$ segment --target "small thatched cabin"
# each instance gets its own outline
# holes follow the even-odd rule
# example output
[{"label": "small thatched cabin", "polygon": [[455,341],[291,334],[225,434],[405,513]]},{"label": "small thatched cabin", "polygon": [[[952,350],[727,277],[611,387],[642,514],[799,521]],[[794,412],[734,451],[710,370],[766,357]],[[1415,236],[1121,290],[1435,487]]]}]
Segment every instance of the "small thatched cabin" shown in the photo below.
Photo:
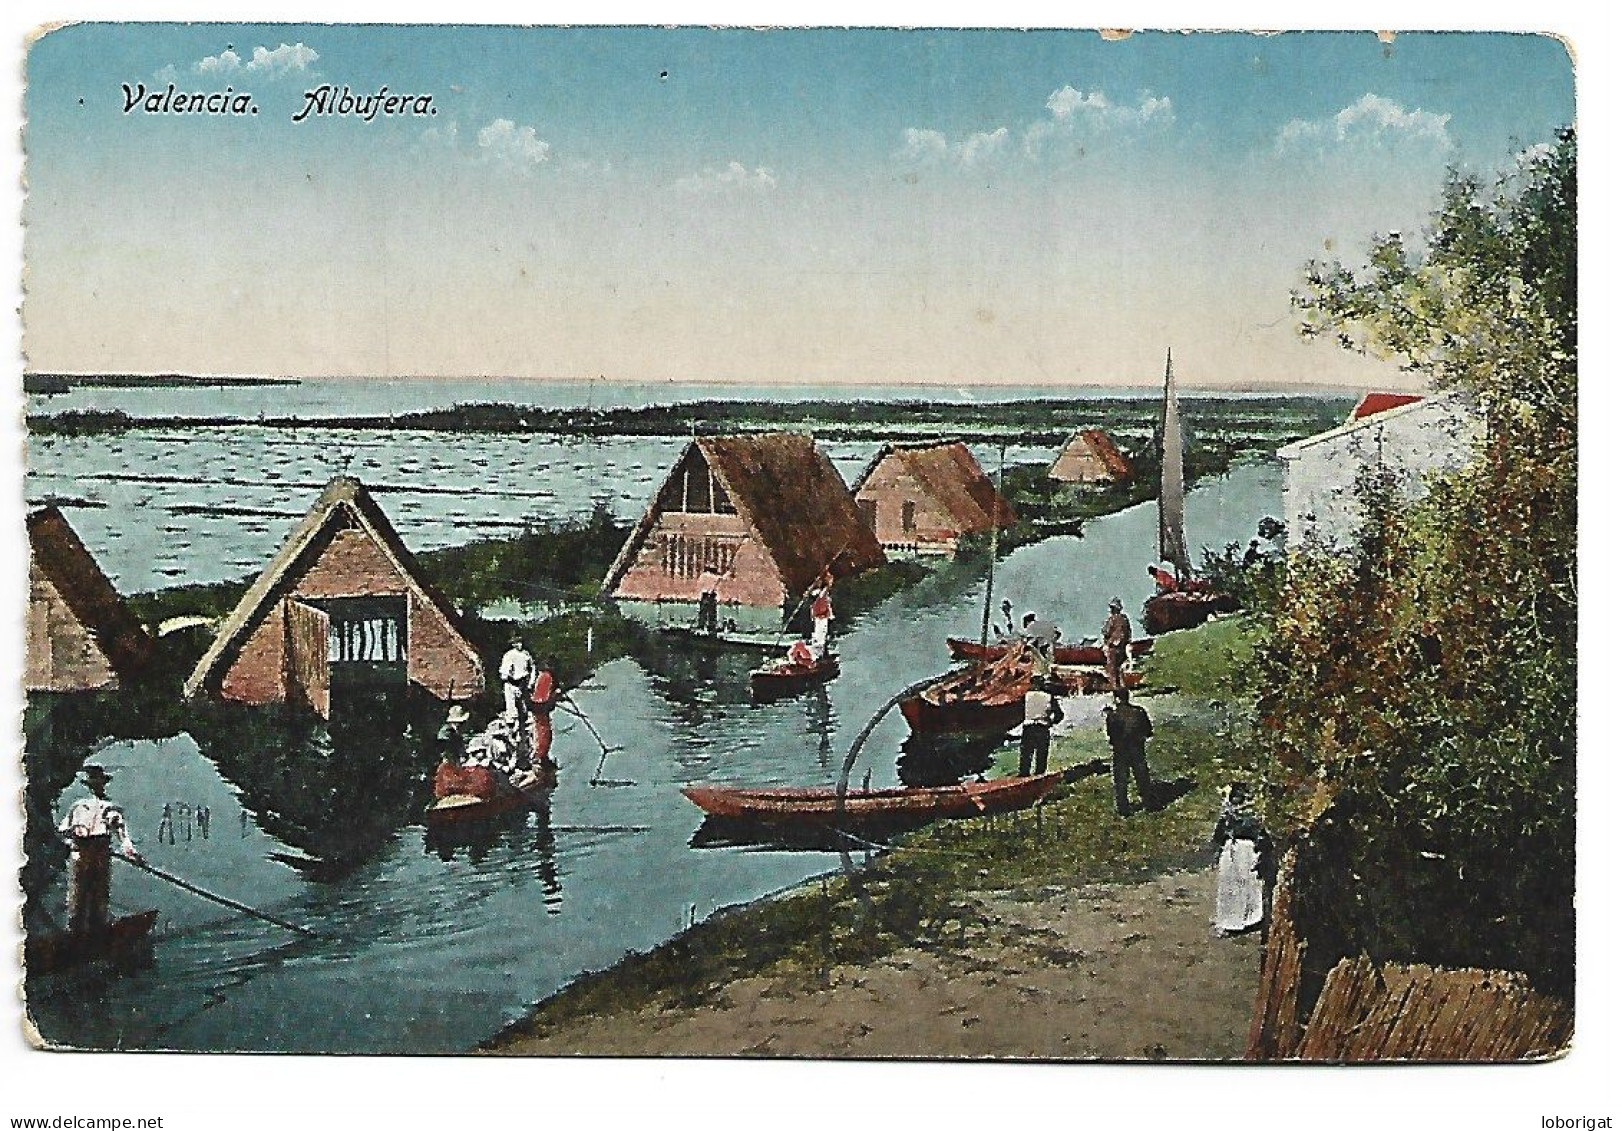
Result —
[{"label": "small thatched cabin", "polygon": [[71,692],[116,689],[138,677],[154,659],[155,642],[127,609],[113,585],[56,506],[48,506],[29,515],[26,522],[30,554],[29,596],[24,684],[28,692]]},{"label": "small thatched cabin", "polygon": [[1075,433],[1065,445],[1050,468],[1049,478],[1059,482],[1089,484],[1106,484],[1130,482],[1133,478],[1134,472],[1131,464],[1106,432],[1100,429],[1084,429]]},{"label": "small thatched cabin", "polygon": [[335,689],[415,686],[442,700],[468,699],[483,689],[484,672],[477,650],[465,635],[450,604],[422,579],[417,565],[388,520],[358,480],[342,477],[333,480],[226,620],[185,685],[187,696],[207,695],[248,704],[294,703],[328,718]]},{"label": "small thatched cabin", "polygon": [[884,564],[885,556],[834,465],[807,434],[776,433],[693,439],[683,451],[605,577],[601,594],[621,602],[625,612],[659,624],[692,622],[701,592],[712,589],[726,617],[745,627],[774,627],[827,568],[839,577]]},{"label": "small thatched cabin", "polygon": [[885,550],[923,555],[948,555],[955,552],[960,537],[1013,525],[1016,515],[964,443],[955,442],[920,446],[887,445],[878,452],[858,479],[853,492],[864,518]]}]

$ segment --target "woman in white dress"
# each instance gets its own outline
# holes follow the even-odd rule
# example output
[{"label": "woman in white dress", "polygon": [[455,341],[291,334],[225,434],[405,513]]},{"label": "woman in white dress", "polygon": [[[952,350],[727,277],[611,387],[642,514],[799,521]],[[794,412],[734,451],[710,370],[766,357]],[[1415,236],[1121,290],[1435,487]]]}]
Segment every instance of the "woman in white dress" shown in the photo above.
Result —
[{"label": "woman in white dress", "polygon": [[1213,843],[1219,846],[1216,907],[1214,926],[1219,933],[1232,934],[1248,931],[1261,923],[1264,913],[1263,858],[1267,839],[1260,820],[1249,806],[1249,792],[1245,783],[1235,782],[1229,786],[1213,837]]}]

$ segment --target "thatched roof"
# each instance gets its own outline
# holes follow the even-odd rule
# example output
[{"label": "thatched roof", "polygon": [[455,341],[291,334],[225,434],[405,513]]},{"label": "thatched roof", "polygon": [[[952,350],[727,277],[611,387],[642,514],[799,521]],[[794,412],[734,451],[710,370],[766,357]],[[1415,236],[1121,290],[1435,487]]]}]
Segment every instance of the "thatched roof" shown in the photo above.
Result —
[{"label": "thatched roof", "polygon": [[376,543],[405,582],[406,589],[442,615],[463,640],[467,651],[477,661],[477,651],[466,641],[457,614],[449,602],[422,578],[416,561],[387,518],[358,479],[342,475],[333,479],[220,627],[216,637],[186,682],[185,695],[195,696],[224,674],[236,657],[238,649],[278,599],[294,588],[305,571],[315,562],[338,529],[354,524]]},{"label": "thatched roof", "polygon": [[152,660],[155,648],[152,638],[130,612],[112,584],[56,506],[47,506],[27,516],[26,525],[33,565],[53,584],[77,619],[92,633],[112,668],[122,676],[131,676]]},{"label": "thatched roof", "polygon": [[1063,481],[1072,481],[1078,478],[1077,470],[1067,466],[1090,454],[1100,462],[1114,481],[1121,482],[1132,480],[1134,473],[1133,466],[1103,429],[1083,429],[1075,433],[1062,449],[1050,468],[1049,477]]},{"label": "thatched roof", "polygon": [[952,517],[958,532],[973,533],[1012,525],[1016,520],[1015,513],[964,443],[960,441],[940,444],[912,445],[891,444],[883,446],[860,475],[853,490],[859,495],[867,481],[882,463],[889,459],[901,461],[910,476]]},{"label": "thatched roof", "polygon": [[829,567],[837,577],[882,565],[887,560],[871,529],[867,526],[837,469],[808,434],[769,433],[693,439],[677,460],[604,579],[603,592],[609,594],[632,564],[661,513],[660,499],[695,447],[726,491],[740,517],[769,556],[787,593],[799,596]]}]

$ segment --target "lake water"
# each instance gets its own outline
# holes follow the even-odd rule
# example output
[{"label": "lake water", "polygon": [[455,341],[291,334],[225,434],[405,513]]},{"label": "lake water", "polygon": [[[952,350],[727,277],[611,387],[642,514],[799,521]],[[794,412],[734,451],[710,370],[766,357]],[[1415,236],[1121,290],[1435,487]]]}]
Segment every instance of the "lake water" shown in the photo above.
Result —
[{"label": "lake water", "polygon": [[[49,980],[32,988],[31,1013],[47,1038],[69,1044],[134,1048],[432,1053],[464,1051],[579,974],[671,937],[688,921],[833,869],[838,859],[825,853],[690,846],[701,816],[678,792],[691,781],[832,784],[849,743],[874,709],[899,687],[946,667],[945,635],[977,633],[983,592],[975,570],[953,566],[896,595],[840,629],[841,676],[818,694],[755,707],[744,684],[753,656],[610,662],[574,697],[612,747],[602,776],[622,784],[591,785],[600,750],[580,725],[561,715],[554,753],[563,768],[545,814],[523,813],[476,844],[438,845],[410,818],[389,827],[363,861],[334,878],[314,879],[279,859],[301,851],[273,836],[277,814],[248,799],[193,736],[99,744],[94,757],[114,772],[113,798],[127,806],[137,842],[152,864],[322,933],[312,941],[225,912],[123,867],[116,872],[115,903],[162,911],[153,969],[110,981]],[[126,589],[160,585],[177,565],[193,580],[204,563],[224,577],[258,567],[344,455],[338,433],[292,436],[246,427],[214,438],[146,436],[34,444],[28,491],[93,492],[103,505],[70,510],[70,518]],[[639,510],[680,441],[612,440],[590,445],[520,437],[384,441],[355,435],[362,474],[379,482],[462,483],[479,458],[495,477],[472,494],[385,489],[379,498],[415,549],[467,539],[488,525],[487,512],[507,521],[585,507],[601,496],[623,514]],[[1062,537],[1019,548],[998,564],[998,599],[1039,611],[1076,635],[1094,634],[1113,595],[1135,611],[1147,593],[1157,522],[1152,504],[1096,519],[1082,538]],[[1191,491],[1186,518],[1193,547],[1251,538],[1259,517],[1279,513],[1281,474],[1272,462],[1246,464]],[[855,772],[893,783],[906,726],[893,712],[873,735]],[[164,804],[208,807],[210,832],[157,839]],[[178,509],[202,500],[261,513],[213,518]],[[866,454],[853,448],[836,454],[845,473]],[[51,803],[59,816],[79,791],[72,786]],[[185,543],[155,566],[143,557]],[[86,1009],[87,988],[103,999]]]}]

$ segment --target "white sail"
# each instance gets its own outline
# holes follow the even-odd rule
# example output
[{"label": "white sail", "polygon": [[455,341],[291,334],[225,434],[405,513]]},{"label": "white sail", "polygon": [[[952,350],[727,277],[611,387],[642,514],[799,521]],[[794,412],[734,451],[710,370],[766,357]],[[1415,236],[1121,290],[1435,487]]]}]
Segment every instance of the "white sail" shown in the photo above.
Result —
[{"label": "white sail", "polygon": [[1184,533],[1183,435],[1173,373],[1171,349],[1167,350],[1163,410],[1161,425],[1162,470],[1159,510],[1160,527],[1159,550],[1161,559],[1172,563],[1180,580],[1193,574]]}]

